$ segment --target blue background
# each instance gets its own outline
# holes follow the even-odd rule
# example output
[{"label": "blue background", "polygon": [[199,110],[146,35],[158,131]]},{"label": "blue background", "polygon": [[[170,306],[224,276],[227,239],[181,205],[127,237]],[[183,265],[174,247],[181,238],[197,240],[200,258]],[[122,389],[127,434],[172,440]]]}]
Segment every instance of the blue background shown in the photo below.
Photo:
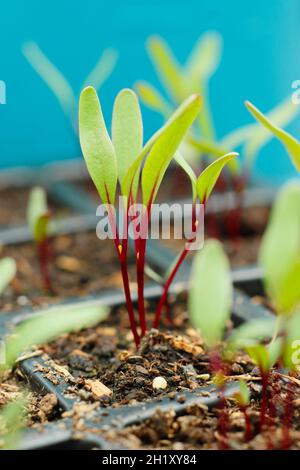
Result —
[{"label": "blue background", "polygon": [[[265,111],[290,94],[292,81],[300,78],[300,4],[299,0],[172,0],[120,0],[100,1],[93,0],[77,1],[61,0],[43,1],[34,0],[20,1],[13,0],[1,4],[0,53],[0,79],[5,81],[7,86],[7,104],[0,106],[0,166],[39,165],[51,160],[74,158],[80,155],[78,143],[68,122],[51,92],[21,54],[21,44],[28,40],[35,40],[44,52],[64,74],[78,93],[82,83],[105,47],[115,47],[120,54],[116,69],[101,90],[101,98],[108,123],[113,99],[120,88],[130,86],[138,79],[146,79],[157,85],[157,78],[145,50],[145,40],[150,34],[159,33],[168,41],[180,60],[184,60],[201,33],[209,29],[220,31],[224,39],[224,52],[221,65],[211,83],[212,104],[219,137],[239,125],[251,122],[251,118],[244,107],[243,101],[248,98]],[[257,163],[259,175],[272,172],[277,177],[290,175],[293,170],[279,145],[273,142],[266,149]],[[161,124],[160,118],[153,112],[143,109],[147,135]],[[290,129],[300,135],[299,119]]]}]

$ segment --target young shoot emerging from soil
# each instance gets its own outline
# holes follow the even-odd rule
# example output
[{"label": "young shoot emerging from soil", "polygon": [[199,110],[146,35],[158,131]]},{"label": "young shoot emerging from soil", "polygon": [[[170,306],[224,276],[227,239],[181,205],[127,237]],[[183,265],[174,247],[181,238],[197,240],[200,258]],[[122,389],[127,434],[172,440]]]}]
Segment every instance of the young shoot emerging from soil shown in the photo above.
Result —
[{"label": "young shoot emerging from soil", "polygon": [[[290,444],[290,432],[293,415],[293,402],[295,398],[295,392],[293,388],[293,377],[299,372],[300,320],[300,185],[296,180],[285,185],[276,199],[268,226],[262,241],[259,258],[260,263],[263,267],[265,291],[271,302],[275,316],[266,319],[254,320],[238,328],[233,334],[230,340],[234,348],[244,348],[258,367],[261,375],[262,389],[262,394],[260,420],[260,430],[263,431],[270,426],[279,412],[283,428],[282,448],[288,448]],[[276,364],[283,367],[286,372],[283,376],[287,382],[287,392],[284,400],[283,411],[278,410],[274,404],[274,387],[271,380],[274,373],[282,378],[282,369],[273,369]],[[272,446],[270,435],[268,446]]]},{"label": "young shoot emerging from soil", "polygon": [[35,187],[30,192],[27,210],[27,217],[28,225],[31,231],[34,240],[36,244],[39,262],[40,273],[43,286],[46,291],[52,292],[52,285],[49,274],[49,261],[50,257],[49,234],[49,222],[51,215],[47,205],[46,191],[40,187]]},{"label": "young shoot emerging from soil", "polygon": [[[143,145],[143,126],[138,99],[132,90],[126,88],[120,92],[115,101],[112,122],[112,139],[108,133],[96,92],[93,87],[87,87],[81,94],[79,109],[79,119],[80,141],[87,168],[100,196],[101,201],[106,207],[121,270],[127,307],[132,332],[137,346],[147,330],[147,324],[144,300],[144,279],[146,256],[146,245],[152,206],[169,164],[174,158],[190,178],[193,195],[193,215],[191,225],[191,237],[187,241],[181,254],[170,271],[156,312],[154,326],[158,327],[161,313],[167,298],[169,287],[189,251],[190,244],[194,241],[199,226],[198,222],[197,201],[205,205],[224,166],[238,155],[234,153],[225,155],[216,160],[197,177],[178,151],[179,147],[199,113],[202,103],[200,95],[193,95],[186,99],[171,116],[164,126],[155,133],[145,145]],[[127,262],[128,242],[128,224],[135,220],[138,213],[137,206],[141,210],[138,222],[133,223],[136,268],[138,291],[138,322],[135,317],[128,276]],[[117,189],[122,197],[123,205],[123,219],[122,230],[117,226],[115,209]],[[142,209],[137,205],[141,194]]]},{"label": "young shoot emerging from soil", "polygon": [[[220,388],[222,394],[223,394],[226,377],[226,366],[222,356],[223,352],[224,344],[222,344],[223,335],[231,313],[232,299],[232,287],[229,263],[221,243],[215,240],[211,240],[206,242],[203,250],[197,253],[193,262],[191,277],[191,286],[189,296],[189,313],[191,322],[195,329],[200,332],[209,352],[209,360],[211,371],[214,377],[215,382]],[[228,421],[224,405],[226,400],[222,399],[221,406],[223,410],[220,416],[219,425],[219,431],[223,438],[224,447],[227,447],[226,438]]]}]

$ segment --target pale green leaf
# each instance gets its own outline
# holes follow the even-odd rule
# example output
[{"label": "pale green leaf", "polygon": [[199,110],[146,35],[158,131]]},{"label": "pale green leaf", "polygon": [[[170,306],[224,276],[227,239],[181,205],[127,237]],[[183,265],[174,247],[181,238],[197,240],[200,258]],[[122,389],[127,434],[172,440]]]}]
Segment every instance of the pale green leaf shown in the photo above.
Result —
[{"label": "pale green leaf", "polygon": [[173,54],[166,43],[161,37],[156,36],[154,37],[150,37],[147,43],[147,48],[150,56],[158,74],[168,94],[174,99],[175,103],[179,103],[187,97],[187,91],[185,87],[184,79],[181,68]]},{"label": "pale green leaf", "polygon": [[142,174],[143,205],[147,206],[149,202],[153,202],[157,193],[165,172],[171,160],[174,156],[181,142],[200,111],[201,105],[201,100],[199,95],[193,95],[183,102],[183,103],[174,113],[172,122],[164,130],[158,138],[151,149],[145,163]]},{"label": "pale green leaf", "polygon": [[0,415],[0,443],[4,443],[0,446],[1,450],[13,450],[17,448],[18,443],[22,429],[25,425],[25,412],[27,401],[24,395],[22,395],[17,398],[9,403],[1,410]]},{"label": "pale green leaf", "polygon": [[300,309],[292,315],[287,322],[285,340],[283,357],[284,361],[284,365],[291,370],[298,369],[300,365]]},{"label": "pale green leaf", "polygon": [[232,333],[228,339],[231,348],[236,349],[242,349],[248,346],[254,345],[259,342],[264,340],[271,339],[275,330],[276,318],[270,317],[271,318],[266,318],[251,320],[245,323],[234,329]]},{"label": "pale green leaf", "polygon": [[196,183],[197,179],[194,171],[187,161],[184,158],[182,154],[178,151],[177,151],[175,155],[174,159],[176,162],[178,164],[188,177],[191,183],[193,199],[193,201],[195,201],[197,196]]},{"label": "pale green leaf", "polygon": [[244,406],[246,406],[249,404],[250,398],[250,391],[247,384],[244,380],[239,380],[239,390],[238,395],[239,393],[239,399],[240,403]]},{"label": "pale green leaf", "polygon": [[135,86],[139,96],[144,104],[150,108],[162,114],[166,119],[172,112],[171,108],[156,88],[146,82],[138,82]]},{"label": "pale green leaf", "polygon": [[[143,144],[143,124],[138,100],[136,95],[131,89],[123,89],[118,95],[114,104],[112,126],[112,138],[118,165],[118,175],[119,181],[122,187],[124,177],[133,162],[142,150]],[[136,184],[133,190],[136,191]]]},{"label": "pale green leaf", "polygon": [[189,293],[189,314],[192,325],[200,332],[207,345],[211,347],[215,346],[217,342],[221,340],[227,321],[231,314],[232,296],[232,288],[229,263],[222,246],[221,243],[215,240],[211,240],[205,243],[203,250],[198,252],[195,257],[193,262],[191,274],[191,287]]},{"label": "pale green leaf", "polygon": [[214,31],[208,31],[201,36],[195,46],[189,58],[185,68],[185,74],[187,82],[189,85],[189,93],[201,92],[204,85],[205,86],[210,77],[214,74],[219,65],[222,52],[222,38],[220,34]]},{"label": "pale green leaf", "polygon": [[84,83],[82,88],[89,86],[93,86],[96,90],[100,90],[99,89],[111,74],[115,67],[118,57],[118,53],[113,49],[105,49],[102,54],[95,66],[89,74],[86,79]]},{"label": "pale green leaf", "polygon": [[[141,165],[144,159],[154,145],[162,135],[168,133],[174,124],[174,123],[178,118],[183,111],[182,107],[186,105],[184,104],[176,110],[162,127],[152,135],[152,136],[147,142],[139,155],[128,170],[124,178],[122,188],[122,193],[128,197],[132,186],[133,180]],[[186,101],[189,102],[189,100]]]},{"label": "pale green leaf", "polygon": [[27,209],[27,221],[33,237],[36,242],[39,243],[46,239],[48,234],[49,223],[49,219],[50,215],[47,204],[47,198],[46,191],[41,187],[35,187],[30,191],[28,204]]},{"label": "pale green leaf", "polygon": [[19,356],[33,346],[45,343],[53,340],[63,334],[70,332],[77,331],[83,328],[93,326],[104,320],[108,314],[108,309],[103,306],[85,306],[73,304],[75,305],[59,306],[51,307],[39,315],[25,321],[18,325],[13,331],[11,335],[7,338],[5,347],[6,355],[6,368],[12,366]]},{"label": "pale green leaf", "polygon": [[100,197],[103,203],[107,203],[114,204],[117,182],[117,163],[114,148],[109,136],[103,117],[100,103],[95,89],[91,87],[87,87],[81,92],[79,107],[79,123],[80,141],[83,154],[87,167],[89,173],[96,187]]},{"label": "pale green leaf", "polygon": [[[269,127],[262,127],[259,122],[253,129],[253,131],[250,139],[248,139],[245,145],[245,160],[249,167],[251,165],[253,160],[263,146],[267,144],[270,139],[274,136]],[[271,122],[278,127],[286,127],[299,111],[299,107],[294,105],[291,101],[290,97],[289,97],[278,105],[271,111],[267,115],[267,119]]]},{"label": "pale green leaf", "polygon": [[223,156],[219,158],[213,162],[202,172],[198,178],[196,185],[198,196],[201,203],[206,203],[208,200],[211,193],[224,166],[234,158],[235,158],[239,155],[233,152]]},{"label": "pale green leaf", "polygon": [[[188,136],[188,142],[196,149],[204,155],[220,157],[234,150],[234,147],[230,148],[230,147],[226,148],[226,146],[220,143],[216,142],[206,139],[200,138],[202,139],[197,139],[192,136]],[[228,167],[234,175],[238,174],[240,169],[239,159],[233,159],[228,162]]]},{"label": "pale green leaf", "polygon": [[[253,105],[249,102],[245,102],[248,109],[255,118],[257,120],[262,124],[279,139],[284,146],[288,152],[297,170],[300,171],[300,142],[287,132],[281,129],[281,128],[274,124],[262,113]],[[297,108],[294,104],[293,107]]]},{"label": "pale green leaf", "polygon": [[251,125],[247,125],[239,127],[235,129],[222,138],[218,143],[218,144],[224,148],[226,148],[231,151],[236,149],[244,142],[249,139],[251,139],[254,133],[255,129],[257,129],[257,124],[249,124]]},{"label": "pale green leaf", "polygon": [[[295,263],[299,261],[300,253],[300,184],[293,181],[284,186],[278,195],[274,204],[268,226],[262,241],[259,255],[259,259],[264,271],[264,280],[266,290],[276,306],[279,313],[287,313],[294,308],[295,296],[297,292],[295,286],[291,287],[291,297],[287,290],[290,277],[293,273]],[[290,299],[293,304],[288,304]]]},{"label": "pale green leaf", "polygon": [[53,63],[52,64],[35,42],[26,42],[22,48],[23,54],[34,69],[44,81],[56,97],[63,111],[72,119],[76,108],[76,98],[72,89],[69,83],[63,75]]},{"label": "pale green leaf", "polygon": [[283,345],[282,343],[282,339],[278,338],[267,345],[258,344],[246,347],[246,351],[255,363],[257,365],[264,371],[266,372],[270,370],[278,360],[282,352]]},{"label": "pale green leaf", "polygon": [[278,292],[277,301],[278,308],[280,308],[279,313],[292,313],[295,309],[300,303],[300,248],[299,253],[298,259],[295,260],[289,271],[285,275],[280,288]]},{"label": "pale green leaf", "polygon": [[0,260],[0,295],[3,293],[10,283],[14,278],[16,274],[17,268],[16,263],[14,259],[9,257],[6,257]]}]

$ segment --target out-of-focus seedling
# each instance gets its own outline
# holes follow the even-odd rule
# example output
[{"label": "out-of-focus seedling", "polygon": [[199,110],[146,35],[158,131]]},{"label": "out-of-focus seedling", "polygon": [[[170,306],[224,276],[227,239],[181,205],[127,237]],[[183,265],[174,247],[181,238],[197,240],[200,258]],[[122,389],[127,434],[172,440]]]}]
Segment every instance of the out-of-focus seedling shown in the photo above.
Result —
[{"label": "out-of-focus seedling", "polygon": [[26,401],[25,396],[20,396],[20,397],[9,403],[0,411],[0,450],[14,450],[17,448],[20,437],[22,430],[25,425],[26,421]]},{"label": "out-of-focus seedling", "polygon": [[[230,265],[221,243],[215,240],[211,240],[206,242],[203,250],[197,253],[193,262],[191,276],[191,285],[189,293],[189,304],[188,309],[191,322],[195,329],[199,331],[209,351],[209,357],[211,370],[214,376],[215,383],[219,386],[222,394],[225,385],[226,367],[222,355],[222,351],[223,347],[222,342],[224,332],[231,313],[232,299],[232,284],[230,274]],[[220,408],[222,408],[220,415],[218,426],[219,432],[223,436],[222,447],[228,448],[227,438],[228,420],[225,404],[225,399],[223,399]]]},{"label": "out-of-focus seedling", "polygon": [[211,351],[216,351],[219,346],[222,339],[225,328],[231,313],[232,299],[232,284],[230,274],[230,266],[226,255],[220,242],[214,240],[210,240],[205,243],[204,248],[195,255],[193,262],[191,274],[191,285],[189,293],[189,314],[191,322],[195,329],[200,331],[202,337],[208,347]]},{"label": "out-of-focus seedling", "polygon": [[[261,430],[267,425],[267,410],[273,418],[277,412],[273,408],[272,389],[269,385],[270,373],[276,363],[285,366],[289,373],[293,374],[300,362],[297,348],[300,344],[300,286],[299,282],[300,276],[300,184],[296,181],[292,181],[283,187],[279,193],[273,207],[269,223],[261,244],[259,259],[264,271],[264,278],[265,290],[273,305],[277,317],[253,321],[241,326],[235,331],[230,340],[235,347],[246,350],[253,360],[259,367],[262,380]],[[289,440],[289,429],[293,413],[293,408],[291,404],[293,397],[287,396],[283,420],[283,447],[287,449]]]},{"label": "out-of-focus seedling", "polygon": [[245,431],[244,438],[246,442],[250,441],[252,437],[251,421],[250,420],[248,413],[248,408],[250,401],[250,392],[248,387],[245,381],[243,380],[239,380],[239,391],[236,393],[235,397],[239,407],[244,416],[245,424]]},{"label": "out-of-focus seedling", "polygon": [[[22,48],[23,53],[27,60],[36,72],[46,84],[55,96],[64,113],[68,119],[76,135],[78,131],[77,120],[77,112],[78,94],[74,92],[73,88],[59,69],[51,62],[40,48],[35,42],[31,41],[24,44]],[[114,70],[118,56],[117,52],[113,49],[104,50],[96,64],[84,81],[83,87],[90,85],[95,87],[98,91]]]},{"label": "out-of-focus seedling", "polygon": [[0,260],[0,295],[4,292],[7,287],[14,278],[16,274],[17,268],[16,263],[14,259],[9,257],[7,257]]},{"label": "out-of-focus seedling", "polygon": [[49,261],[50,257],[49,234],[49,222],[51,214],[48,208],[46,193],[44,189],[40,187],[35,187],[30,192],[27,210],[27,221],[37,248],[41,278],[44,289],[50,292],[52,291],[52,285],[49,274]]},{"label": "out-of-focus seedling", "polygon": [[[300,172],[300,142],[290,134],[284,130],[279,127],[283,126],[277,122],[270,116],[266,116],[257,108],[251,103],[247,100],[246,105],[248,109],[257,121],[262,124],[267,131],[271,134],[272,133],[275,137],[279,139],[289,153],[292,162],[298,171]],[[293,104],[294,108],[298,107]]]},{"label": "out-of-focus seedling", "polygon": [[[233,160],[229,166],[233,181],[233,187],[238,193],[245,186],[254,160],[261,150],[269,141],[272,137],[271,133],[257,125],[252,124],[237,128],[221,138],[218,137],[215,128],[214,115],[211,111],[209,96],[210,92],[210,80],[218,68],[221,60],[222,50],[222,38],[220,34],[214,31],[208,31],[200,37],[185,64],[180,65],[170,48],[162,38],[157,36],[149,38],[147,44],[148,53],[167,96],[166,98],[154,87],[146,82],[137,82],[136,87],[138,92],[145,105],[159,113],[167,120],[176,105],[182,101],[191,93],[199,93],[204,98],[204,104],[195,125],[189,133],[184,144],[192,148],[193,161],[198,160],[201,156],[217,157],[235,150],[241,151],[243,158],[239,161]],[[269,112],[268,116],[278,126],[287,126],[300,110],[294,105],[288,97]]]}]

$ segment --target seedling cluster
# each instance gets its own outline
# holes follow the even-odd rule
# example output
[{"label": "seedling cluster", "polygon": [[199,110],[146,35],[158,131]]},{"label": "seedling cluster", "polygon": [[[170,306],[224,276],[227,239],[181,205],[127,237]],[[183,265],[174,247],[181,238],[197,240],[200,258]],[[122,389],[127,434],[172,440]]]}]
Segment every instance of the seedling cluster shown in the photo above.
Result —
[{"label": "seedling cluster", "polygon": [[[195,233],[198,220],[195,207],[197,199],[205,206],[223,167],[238,155],[234,153],[225,155],[215,160],[197,177],[179,152],[180,145],[199,113],[202,103],[200,95],[192,95],[174,112],[163,127],[159,130],[143,146],[143,126],[138,100],[134,92],[129,89],[121,90],[115,101],[112,120],[112,137],[109,136],[95,89],[89,86],[81,93],[79,112],[79,121],[80,141],[87,168],[100,196],[102,203],[106,204],[114,237],[114,241],[120,264],[127,307],[132,331],[136,345],[139,345],[141,339],[147,331],[147,323],[144,298],[144,283],[147,237],[142,235],[148,232],[152,206],[169,164],[174,158],[188,175],[191,181],[193,197],[193,215],[191,225],[191,233]],[[143,209],[139,222],[135,226],[135,256],[138,291],[138,321],[136,320],[130,290],[127,261],[128,247],[128,222],[132,215],[132,209],[138,202],[140,191]],[[178,270],[188,253],[192,239],[187,241],[181,254],[171,270],[165,284],[155,317],[154,326],[158,328],[161,312],[166,301],[169,288]],[[111,207],[115,205],[117,187],[124,200],[124,233],[119,233],[114,212]]]}]

